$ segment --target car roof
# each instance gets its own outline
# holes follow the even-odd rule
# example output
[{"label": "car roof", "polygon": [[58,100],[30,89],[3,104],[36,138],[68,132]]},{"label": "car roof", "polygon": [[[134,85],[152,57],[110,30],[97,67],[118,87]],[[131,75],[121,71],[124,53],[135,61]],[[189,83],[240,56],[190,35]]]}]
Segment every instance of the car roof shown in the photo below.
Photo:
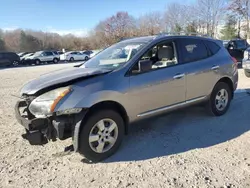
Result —
[{"label": "car roof", "polygon": [[214,41],[220,41],[220,40],[209,37],[199,36],[180,35],[168,35],[163,34],[159,35],[155,35],[142,37],[137,37],[125,39],[120,42],[133,42],[137,43],[138,41],[138,43],[143,42],[150,42],[154,40],[170,39],[173,38],[185,38],[198,39]]}]

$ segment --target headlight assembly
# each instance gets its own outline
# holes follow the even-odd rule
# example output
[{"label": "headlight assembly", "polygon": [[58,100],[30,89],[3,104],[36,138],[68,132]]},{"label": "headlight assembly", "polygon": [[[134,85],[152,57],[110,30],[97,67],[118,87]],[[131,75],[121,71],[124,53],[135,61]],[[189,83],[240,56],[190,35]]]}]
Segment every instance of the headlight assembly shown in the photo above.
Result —
[{"label": "headlight assembly", "polygon": [[30,112],[37,117],[39,116],[43,116],[50,115],[54,112],[56,106],[65,96],[69,94],[72,90],[70,87],[61,87],[63,88],[58,88],[45,93],[34,99],[31,103],[29,107]]}]

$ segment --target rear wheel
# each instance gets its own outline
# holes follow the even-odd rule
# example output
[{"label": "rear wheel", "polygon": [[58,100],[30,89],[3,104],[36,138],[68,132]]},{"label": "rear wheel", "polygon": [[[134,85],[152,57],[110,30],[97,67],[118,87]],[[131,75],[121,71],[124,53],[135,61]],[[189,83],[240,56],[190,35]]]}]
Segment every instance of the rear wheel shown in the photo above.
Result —
[{"label": "rear wheel", "polygon": [[42,62],[38,59],[35,60],[35,65],[40,65],[41,63]]},{"label": "rear wheel", "polygon": [[79,140],[79,152],[86,157],[89,161],[97,162],[103,160],[107,158],[117,151],[122,141],[124,134],[124,122],[121,116],[116,112],[112,110],[101,110],[95,113],[94,113],[88,118],[86,122],[83,126],[79,136],[80,136]]},{"label": "rear wheel", "polygon": [[54,58],[53,61],[54,64],[57,64],[59,60],[56,58]]},{"label": "rear wheel", "polygon": [[246,70],[244,70],[245,74],[246,77],[250,77],[250,72],[249,72]]},{"label": "rear wheel", "polygon": [[19,65],[19,61],[14,60],[12,63],[12,65],[13,67],[17,67]]},{"label": "rear wheel", "polygon": [[227,83],[221,82],[220,82],[216,84],[213,90],[209,100],[207,104],[207,107],[209,111],[212,115],[219,116],[224,115],[227,111],[230,105],[232,97],[232,92],[230,88]]}]

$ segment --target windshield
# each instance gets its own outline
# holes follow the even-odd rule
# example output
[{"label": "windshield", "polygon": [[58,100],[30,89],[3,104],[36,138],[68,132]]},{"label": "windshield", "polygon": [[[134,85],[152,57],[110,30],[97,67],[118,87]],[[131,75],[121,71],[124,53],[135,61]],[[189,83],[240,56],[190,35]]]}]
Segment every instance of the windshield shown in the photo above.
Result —
[{"label": "windshield", "polygon": [[39,52],[34,53],[34,56],[38,56],[42,54],[42,51],[37,51]]},{"label": "windshield", "polygon": [[121,66],[127,62],[136,54],[138,50],[142,48],[146,43],[140,42],[120,42],[122,43],[117,43],[102,51],[82,65],[82,67],[89,68],[99,68],[97,67],[103,68],[116,69]]}]

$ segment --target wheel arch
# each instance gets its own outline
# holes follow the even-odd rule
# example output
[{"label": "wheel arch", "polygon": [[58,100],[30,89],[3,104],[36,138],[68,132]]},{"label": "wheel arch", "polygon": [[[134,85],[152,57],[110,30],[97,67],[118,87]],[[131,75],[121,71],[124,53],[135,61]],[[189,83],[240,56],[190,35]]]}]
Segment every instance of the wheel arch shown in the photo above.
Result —
[{"label": "wheel arch", "polygon": [[231,92],[232,99],[234,96],[234,90],[233,81],[228,77],[222,77],[216,84],[220,82],[224,82],[224,83],[228,84],[229,88],[230,88],[232,93]]},{"label": "wheel arch", "polygon": [[89,118],[87,117],[89,116],[97,110],[101,110],[110,109],[114,110],[120,114],[124,121],[125,127],[125,132],[128,133],[128,128],[129,118],[125,109],[119,102],[108,100],[109,101],[105,101],[99,102],[90,107],[85,115],[85,118]]},{"label": "wheel arch", "polygon": [[99,102],[87,109],[83,109],[84,112],[85,110],[83,117],[79,117],[79,121],[76,124],[74,132],[73,139],[74,150],[77,151],[78,151],[79,145],[79,138],[80,132],[83,126],[83,122],[85,122],[87,118],[97,110],[113,109],[120,114],[124,121],[125,129],[125,134],[128,134],[129,124],[129,118],[125,109],[122,104],[121,104],[118,102],[110,100],[105,101]]}]

